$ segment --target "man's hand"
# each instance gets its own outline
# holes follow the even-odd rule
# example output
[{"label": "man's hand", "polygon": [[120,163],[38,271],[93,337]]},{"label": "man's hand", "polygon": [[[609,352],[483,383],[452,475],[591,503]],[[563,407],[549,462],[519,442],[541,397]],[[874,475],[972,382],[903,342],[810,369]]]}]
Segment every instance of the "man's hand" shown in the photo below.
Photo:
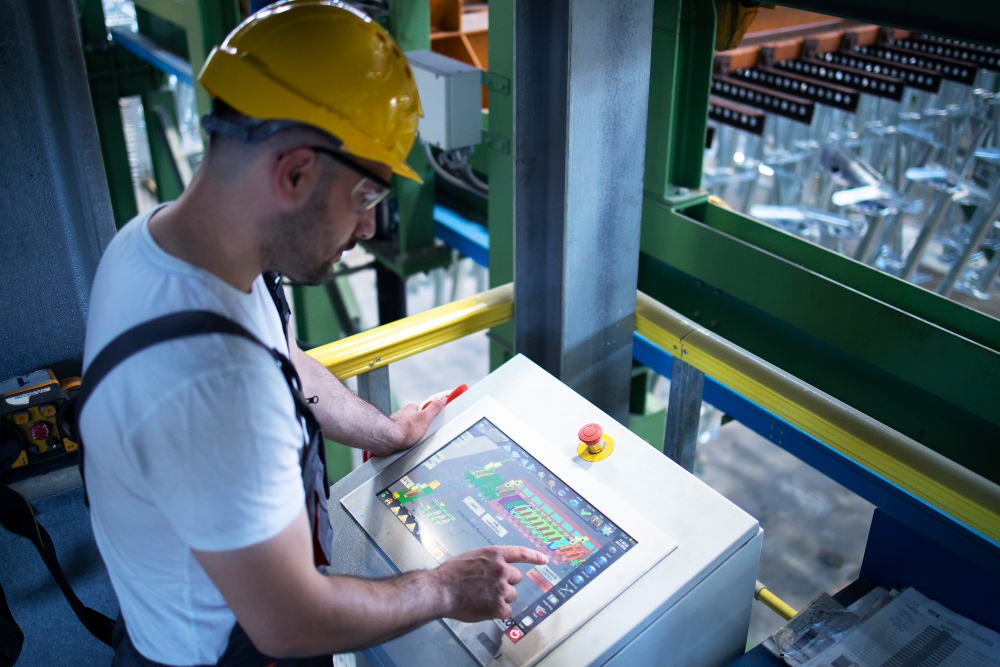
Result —
[{"label": "man's hand", "polygon": [[424,436],[432,420],[446,404],[446,400],[434,400],[425,410],[419,410],[416,404],[409,405],[387,417],[376,408],[358,397],[315,359],[298,348],[294,338],[290,336],[288,341],[291,358],[302,379],[304,395],[317,398],[312,406],[326,437],[349,446],[367,450],[379,456],[388,455],[411,446]]},{"label": "man's hand", "polygon": [[466,622],[474,622],[496,618],[507,619],[513,614],[510,605],[518,598],[514,586],[522,580],[522,573],[510,563],[546,564],[549,558],[540,552],[517,546],[493,546],[475,549],[451,558],[432,572],[445,595],[444,604],[445,616]]},{"label": "man's hand", "polygon": [[384,447],[380,449],[369,447],[370,451],[379,456],[385,456],[412,446],[424,436],[432,421],[447,403],[447,397],[443,397],[433,401],[425,408],[421,410],[417,404],[410,404],[390,415],[389,418],[395,426],[396,432],[392,441],[384,443]]}]

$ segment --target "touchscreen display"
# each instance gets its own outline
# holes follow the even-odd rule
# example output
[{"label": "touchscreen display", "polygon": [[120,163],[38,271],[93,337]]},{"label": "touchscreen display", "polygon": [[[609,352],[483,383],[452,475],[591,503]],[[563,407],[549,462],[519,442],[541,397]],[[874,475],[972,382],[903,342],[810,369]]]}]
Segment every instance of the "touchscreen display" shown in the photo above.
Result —
[{"label": "touchscreen display", "polygon": [[547,616],[611,565],[638,542],[611,522],[595,507],[537,461],[485,417],[378,494],[380,500],[439,563],[464,551],[488,545],[521,545],[546,553],[550,559],[546,565],[515,564],[525,575],[517,587],[518,599],[512,604],[513,616],[502,623],[509,638],[515,642],[546,620]]}]

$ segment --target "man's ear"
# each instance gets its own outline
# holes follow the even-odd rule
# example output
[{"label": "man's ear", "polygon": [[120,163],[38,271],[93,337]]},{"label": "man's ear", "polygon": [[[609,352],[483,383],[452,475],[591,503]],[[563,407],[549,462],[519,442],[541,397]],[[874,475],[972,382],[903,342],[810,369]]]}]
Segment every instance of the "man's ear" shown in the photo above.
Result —
[{"label": "man's ear", "polygon": [[321,167],[317,153],[308,147],[300,147],[279,154],[272,167],[272,186],[279,206],[295,209],[309,199],[321,176]]}]

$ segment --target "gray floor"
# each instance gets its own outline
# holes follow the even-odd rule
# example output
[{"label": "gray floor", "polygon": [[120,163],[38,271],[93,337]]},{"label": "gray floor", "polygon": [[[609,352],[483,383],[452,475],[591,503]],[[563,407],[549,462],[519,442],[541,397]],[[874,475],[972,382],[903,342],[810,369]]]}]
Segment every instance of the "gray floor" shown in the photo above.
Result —
[{"label": "gray floor", "polygon": [[[774,593],[798,610],[821,592],[834,593],[858,576],[873,510],[872,505],[740,424],[732,422],[721,428],[716,439],[699,447],[695,471],[700,478],[758,520],[765,532],[758,578]],[[754,603],[750,629],[751,642],[758,643],[785,623],[778,615],[760,603]]]},{"label": "gray floor", "polygon": [[[111,660],[111,650],[90,635],[78,621],[44,566],[35,548],[28,540],[0,530],[0,584],[4,588],[13,616],[26,635],[17,667],[49,667],[55,665],[109,665]],[[113,618],[117,615],[117,602],[94,542],[81,488],[77,487],[34,501],[38,520],[50,534],[65,573],[83,603]]]}]

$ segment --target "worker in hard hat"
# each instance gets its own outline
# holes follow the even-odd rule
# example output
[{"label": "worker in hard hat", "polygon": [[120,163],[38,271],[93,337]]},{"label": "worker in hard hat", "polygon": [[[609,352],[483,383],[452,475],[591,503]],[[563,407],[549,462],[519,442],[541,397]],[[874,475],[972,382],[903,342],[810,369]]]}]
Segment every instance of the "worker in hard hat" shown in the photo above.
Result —
[{"label": "worker in hard hat", "polygon": [[204,124],[210,139],[203,163],[180,198],[132,220],[117,234],[101,261],[93,287],[85,351],[84,403],[81,408],[85,479],[95,537],[120,602],[114,665],[268,665],[275,658],[322,656],[376,644],[438,617],[471,621],[509,617],[521,574],[511,563],[545,563],[546,555],[519,547],[489,547],[453,557],[435,569],[376,580],[327,575],[322,566],[333,561],[322,436],[385,456],[417,443],[445,403],[439,399],[422,410],[412,404],[387,417],[348,390],[320,364],[301,351],[290,334],[278,274],[303,283],[324,283],[343,252],[374,233],[373,207],[389,195],[391,174],[419,180],[405,160],[414,141],[420,107],[412,72],[391,35],[363,14],[333,0],[280,2],[246,19],[209,57],[198,79],[216,101]]}]

